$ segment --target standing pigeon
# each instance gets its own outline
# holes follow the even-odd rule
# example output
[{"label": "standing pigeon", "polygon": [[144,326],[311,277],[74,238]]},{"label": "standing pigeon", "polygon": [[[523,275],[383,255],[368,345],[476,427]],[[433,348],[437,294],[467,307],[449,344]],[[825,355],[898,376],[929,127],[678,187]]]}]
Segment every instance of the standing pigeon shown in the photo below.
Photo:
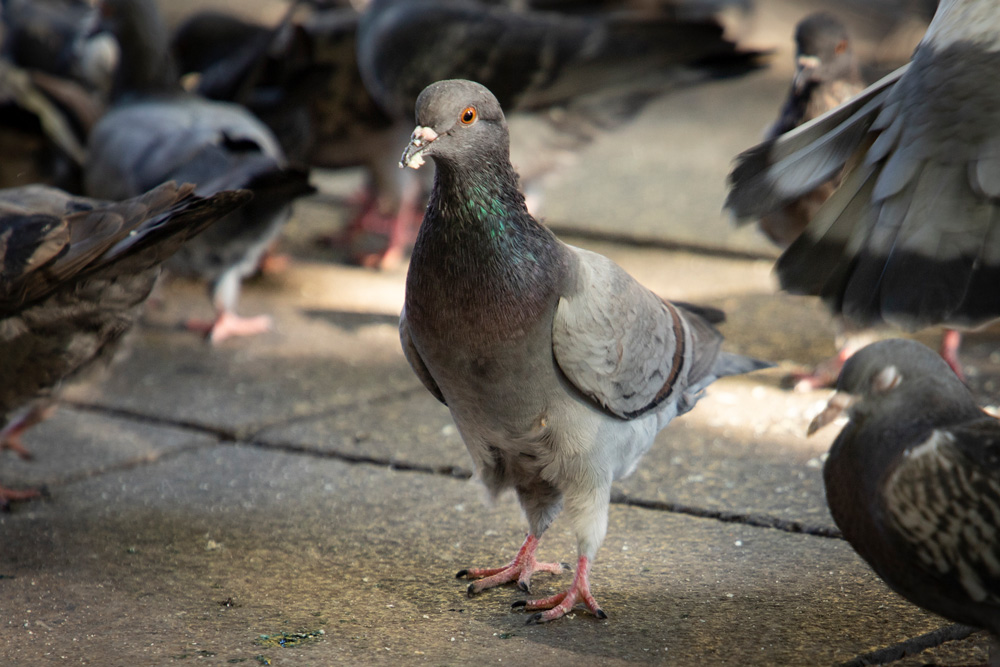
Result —
[{"label": "standing pigeon", "polygon": [[90,133],[84,183],[88,195],[108,199],[120,199],[136,195],[166,180],[196,183],[198,194],[207,195],[224,190],[244,188],[254,192],[253,200],[183,247],[169,264],[170,270],[207,279],[216,315],[212,323],[188,322],[191,327],[206,332],[214,343],[233,335],[257,334],[270,328],[270,317],[241,318],[235,312],[242,280],[253,273],[291,215],[291,201],[312,191],[306,171],[288,165],[272,131],[239,105],[211,101],[180,90],[168,50],[167,34],[153,0],[104,0],[114,22],[123,53],[117,102]]},{"label": "standing pigeon", "polygon": [[1000,636],[1000,460],[1000,422],[979,409],[968,389],[937,354],[914,340],[890,339],[864,347],[846,362],[829,405],[810,426],[810,434],[846,410],[850,420],[834,442],[823,470],[829,509],[846,539],[892,589],[925,609],[958,622],[989,630],[995,637]]},{"label": "standing pigeon", "polygon": [[408,271],[400,332],[405,356],[424,385],[449,408],[484,484],[493,495],[514,488],[531,529],[515,559],[503,568],[462,570],[458,575],[476,579],[469,586],[470,595],[513,580],[527,591],[534,571],[559,572],[562,566],[534,560],[539,539],[563,507],[578,540],[579,558],[575,577],[568,591],[546,599],[515,604],[539,612],[528,621],[544,622],[561,617],[581,600],[596,617],[606,617],[590,592],[589,569],[606,531],[611,482],[632,472],[660,429],[694,406],[705,387],[718,377],[755,370],[768,364],[719,350],[723,338],[712,325],[722,314],[663,301],[603,256],[563,244],[527,212],[510,159],[507,123],[498,101],[486,87],[469,81],[451,80],[434,83],[421,93],[416,104],[417,126],[400,164],[418,169],[429,156],[437,163],[433,188]]},{"label": "standing pigeon", "polygon": [[[74,197],[54,188],[37,185],[0,191],[0,350],[0,445],[0,449],[11,449],[27,458],[19,439],[23,431],[46,416],[53,392],[64,379],[76,375],[100,358],[105,358],[136,321],[159,273],[160,265],[188,239],[250,198],[248,192],[223,192],[207,198],[194,195],[194,186],[167,183],[137,198],[117,203]],[[0,507],[11,501],[33,497],[38,492],[18,492],[0,487]],[[27,412],[8,424],[9,416],[26,407]]]},{"label": "standing pigeon", "polygon": [[910,63],[872,85],[855,98],[806,125],[742,153],[730,178],[732,187],[727,204],[739,218],[771,214],[845,170],[840,186],[776,263],[781,286],[792,293],[818,295],[850,325],[862,328],[886,323],[909,331],[941,323],[950,327],[976,327],[1000,316],[1000,291],[996,290],[1000,258],[1000,90],[994,84],[1000,74],[1000,12],[993,0],[943,0]]}]

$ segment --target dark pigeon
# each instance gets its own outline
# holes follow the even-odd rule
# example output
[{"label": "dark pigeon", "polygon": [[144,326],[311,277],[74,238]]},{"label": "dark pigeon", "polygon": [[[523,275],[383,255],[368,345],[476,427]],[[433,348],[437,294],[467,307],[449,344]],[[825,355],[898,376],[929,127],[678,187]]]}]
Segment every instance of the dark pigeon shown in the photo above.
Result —
[{"label": "dark pigeon", "polygon": [[[0,191],[0,350],[0,445],[28,456],[19,439],[24,430],[45,417],[54,392],[63,380],[76,376],[99,360],[106,359],[137,320],[159,274],[161,263],[191,238],[247,200],[249,192],[221,192],[209,197],[196,196],[193,185],[167,183],[141,196],[118,203],[72,196],[54,188],[38,185]],[[0,488],[0,505],[37,494]],[[24,414],[10,422],[10,418],[25,408]]]},{"label": "dark pigeon", "polygon": [[529,535],[514,560],[505,568],[464,570],[458,574],[472,579],[470,594],[514,580],[527,591],[534,571],[560,572],[560,564],[535,562],[538,540],[563,508],[578,542],[577,572],[569,589],[553,598],[516,603],[535,614],[528,621],[543,622],[563,616],[579,601],[600,619],[606,616],[589,591],[589,568],[605,535],[611,482],[632,472],[660,429],[694,406],[708,384],[722,376],[748,372],[766,366],[763,362],[721,351],[722,336],[706,317],[718,322],[721,312],[690,308],[659,299],[606,257],[566,245],[528,214],[510,159],[507,123],[497,99],[485,87],[469,81],[451,80],[432,84],[417,98],[416,127],[401,163],[417,169],[430,156],[436,164],[433,188],[409,267],[400,331],[405,356],[427,389],[448,406],[485,486],[493,495],[514,488],[530,525]]},{"label": "dark pigeon", "polygon": [[846,410],[849,420],[834,443],[824,467],[827,498],[832,515],[845,538],[891,588],[918,606],[957,622],[986,629],[996,638],[1000,632],[1000,534],[1000,422],[982,411],[964,384],[935,352],[915,341],[892,339],[873,344],[857,352],[845,364],[830,404],[809,427],[811,433]]},{"label": "dark pigeon", "polygon": [[74,191],[80,191],[87,133],[106,108],[109,101],[110,81],[118,61],[117,41],[103,28],[98,10],[87,0],[4,0],[0,12],[0,153],[5,157],[0,163],[0,188],[43,183]]},{"label": "dark pigeon", "polygon": [[[597,133],[611,129],[633,117],[650,98],[680,84],[696,82],[710,76],[739,75],[758,67],[760,52],[744,52],[723,36],[723,27],[713,18],[683,20],[673,16],[617,9],[579,14],[490,5],[470,0],[373,0],[362,16],[358,38],[358,64],[366,87],[403,134],[418,93],[426,86],[440,79],[463,78],[478,81],[492,90],[507,111],[544,113],[569,149],[584,145]],[[389,245],[381,263],[397,262],[414,230],[402,228],[419,222],[419,215],[405,209],[422,204],[421,187],[411,181],[400,183],[387,175],[375,177],[379,182],[393,185],[399,194],[384,199],[400,202],[395,222],[389,222]],[[547,174],[560,158],[554,157],[537,172]],[[548,152],[552,147],[534,146],[533,154]]]},{"label": "dark pigeon", "polygon": [[169,264],[170,270],[207,279],[217,319],[210,323],[191,323],[217,342],[229,336],[258,333],[270,327],[269,317],[241,318],[235,312],[242,280],[254,272],[291,215],[291,201],[312,191],[306,171],[288,164],[272,132],[248,111],[238,105],[211,101],[180,90],[167,43],[167,35],[153,0],[106,0],[121,44],[123,60],[118,87],[118,100],[90,134],[84,184],[89,195],[115,200],[135,195],[168,179],[196,183],[198,194],[207,195],[223,190],[242,188],[254,191],[253,202],[226,217],[179,251]]}]

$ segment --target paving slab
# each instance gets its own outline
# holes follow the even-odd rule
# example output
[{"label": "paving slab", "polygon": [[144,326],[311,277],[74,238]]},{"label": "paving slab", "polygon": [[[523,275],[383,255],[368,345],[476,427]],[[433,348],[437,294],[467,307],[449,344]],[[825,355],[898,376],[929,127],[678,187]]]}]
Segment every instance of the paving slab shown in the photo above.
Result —
[{"label": "paving slab", "polygon": [[217,438],[188,430],[117,417],[62,406],[53,417],[31,429],[24,435],[24,442],[34,457],[28,462],[9,454],[4,454],[0,468],[0,481],[14,488],[40,485],[50,487],[51,502],[71,503],[73,498],[63,496],[62,485],[69,481],[99,474],[113,469],[141,465],[184,450],[214,444]]},{"label": "paving slab", "polygon": [[[626,507],[612,507],[609,535],[593,570],[594,590],[611,619],[599,622],[583,612],[544,627],[524,626],[524,617],[507,606],[524,595],[508,587],[470,599],[452,573],[463,566],[505,560],[518,546],[524,525],[510,497],[488,509],[475,486],[446,476],[396,471],[227,444],[199,449],[144,467],[87,479],[67,486],[75,500],[69,505],[43,504],[0,518],[6,548],[0,553],[0,653],[16,664],[232,664],[267,659],[273,664],[389,663],[450,664],[521,661],[561,664],[597,658],[609,664],[829,664],[943,625],[890,593],[842,541]],[[542,545],[542,556],[563,559],[573,556],[573,540],[556,525]],[[568,580],[538,576],[535,593],[549,594]],[[289,648],[274,646],[275,637],[284,637]]]},{"label": "paving slab", "polygon": [[[276,323],[274,332],[248,339],[230,339],[214,347],[180,326],[188,318],[209,315],[201,285],[177,281],[163,288],[163,306],[148,313],[143,335],[134,337],[129,354],[118,363],[118,370],[101,383],[78,384],[64,392],[65,399],[234,433],[239,436],[279,422],[376,396],[411,389],[420,385],[403,358],[398,341],[398,313],[402,298],[401,276],[382,277],[351,267],[330,267],[319,280],[308,267],[298,267],[289,277],[247,285],[241,305],[244,313],[269,313]],[[389,312],[356,307],[361,303],[376,303],[393,302]],[[340,295],[334,308],[324,296],[328,291]],[[391,281],[391,295],[381,296],[386,282]],[[359,274],[365,278],[365,289],[356,288]]]}]

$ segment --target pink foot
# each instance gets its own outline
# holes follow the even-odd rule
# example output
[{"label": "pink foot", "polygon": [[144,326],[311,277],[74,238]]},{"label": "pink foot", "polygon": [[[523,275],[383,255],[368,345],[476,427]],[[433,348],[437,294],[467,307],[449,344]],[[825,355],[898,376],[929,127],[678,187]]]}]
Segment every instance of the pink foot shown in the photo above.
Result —
[{"label": "pink foot", "polygon": [[8,510],[10,502],[19,502],[41,498],[44,492],[38,489],[15,490],[0,486],[0,510]]},{"label": "pink foot", "polygon": [[530,593],[530,580],[533,573],[539,571],[548,572],[558,574],[567,566],[559,563],[540,563],[535,560],[535,553],[538,543],[538,538],[529,533],[514,559],[508,565],[498,568],[483,568],[463,569],[456,574],[457,578],[466,578],[475,579],[469,586],[467,590],[468,595],[472,596],[486,589],[516,580],[519,588]]},{"label": "pink foot", "polygon": [[273,323],[270,317],[265,315],[245,318],[224,310],[214,321],[210,322],[199,320],[189,320],[185,326],[190,330],[203,334],[214,344],[234,336],[247,336],[260,334],[271,330]]},{"label": "pink foot", "polygon": [[810,371],[792,372],[787,379],[797,392],[806,392],[835,386],[842,368],[847,359],[854,350],[845,347],[839,351],[837,355],[819,363]]},{"label": "pink foot", "polygon": [[19,418],[0,430],[0,450],[9,450],[15,453],[23,460],[32,460],[33,456],[22,442],[22,436],[28,429],[52,416],[56,409],[56,404],[43,402],[36,404]]},{"label": "pink foot", "polygon": [[585,556],[580,556],[575,576],[570,588],[566,591],[544,599],[514,602],[513,608],[523,607],[526,611],[545,610],[531,616],[528,620],[527,624],[544,623],[565,616],[579,602],[583,602],[593,615],[599,619],[606,619],[607,615],[599,606],[590,592],[589,583],[589,559]]},{"label": "pink foot", "polygon": [[939,352],[940,355],[952,369],[961,380],[965,381],[964,371],[958,355],[962,339],[962,333],[952,329],[945,329],[942,335]]},{"label": "pink foot", "polygon": [[278,275],[286,272],[291,264],[291,260],[290,255],[269,250],[264,255],[257,266],[261,274],[268,275]]}]

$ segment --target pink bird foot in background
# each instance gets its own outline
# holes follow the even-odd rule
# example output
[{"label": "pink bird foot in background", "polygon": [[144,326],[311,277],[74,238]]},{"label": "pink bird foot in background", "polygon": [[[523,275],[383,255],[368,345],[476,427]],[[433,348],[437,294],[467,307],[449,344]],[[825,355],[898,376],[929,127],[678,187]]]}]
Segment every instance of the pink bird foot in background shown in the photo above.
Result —
[{"label": "pink bird foot in background", "polygon": [[590,564],[587,556],[580,556],[575,576],[572,584],[568,590],[550,597],[538,600],[518,601],[513,604],[512,608],[523,608],[527,611],[546,610],[531,616],[528,620],[528,624],[542,623],[561,618],[571,611],[578,602],[583,602],[593,615],[599,619],[606,619],[607,615],[599,606],[590,592],[589,581],[589,570]]},{"label": "pink bird foot in background", "polygon": [[34,457],[22,442],[22,436],[28,429],[52,416],[56,409],[56,404],[44,402],[35,405],[18,418],[0,430],[0,451],[9,450],[15,453],[23,460],[30,460]]},{"label": "pink bird foot in background", "polygon": [[273,326],[273,320],[268,316],[264,315],[252,317],[242,317],[231,312],[224,311],[213,321],[208,321],[192,319],[186,322],[186,328],[202,334],[214,344],[231,337],[256,335],[270,331]]},{"label": "pink bird foot in background", "polygon": [[10,503],[26,501],[41,498],[44,494],[43,490],[37,489],[15,490],[0,486],[0,511],[4,511],[9,510]]},{"label": "pink bird foot in background", "polygon": [[940,355],[962,381],[966,380],[962,365],[958,357],[958,353],[962,342],[962,333],[956,330],[950,329],[945,329],[942,335],[939,351]]},{"label": "pink bird foot in background", "polygon": [[478,593],[486,589],[516,580],[520,589],[526,591],[530,591],[530,580],[533,573],[540,571],[558,574],[569,567],[559,563],[541,563],[535,560],[535,554],[539,538],[529,533],[514,559],[508,565],[498,568],[481,568],[463,569],[456,574],[457,578],[466,578],[475,579],[469,586],[467,591],[470,596]]}]

